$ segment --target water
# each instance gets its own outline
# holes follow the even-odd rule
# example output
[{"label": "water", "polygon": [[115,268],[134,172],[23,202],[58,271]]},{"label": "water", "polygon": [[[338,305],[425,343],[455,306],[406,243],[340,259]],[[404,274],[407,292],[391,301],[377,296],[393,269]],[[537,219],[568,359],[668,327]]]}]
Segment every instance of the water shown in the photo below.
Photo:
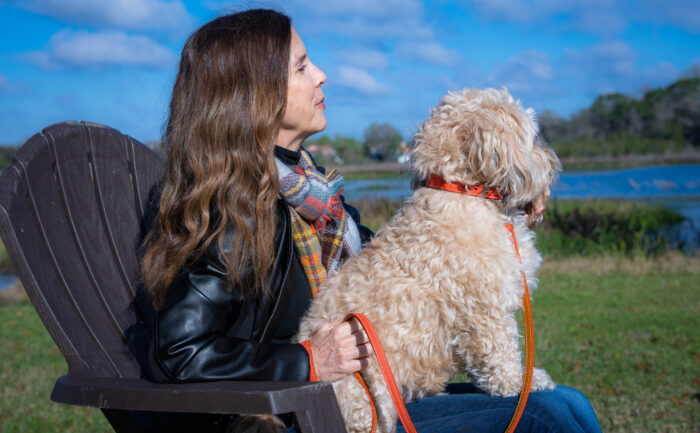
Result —
[{"label": "water", "polygon": [[[597,171],[563,171],[552,191],[552,199],[571,199],[616,198],[642,201],[666,206],[678,212],[693,222],[700,229],[700,164],[678,166],[661,166]],[[410,195],[410,176],[384,179],[368,179],[346,180],[345,195],[350,203],[354,200],[365,197],[402,198]]]},{"label": "water", "polygon": [[12,274],[0,274],[0,290],[7,288],[12,285],[17,277],[16,275]]}]

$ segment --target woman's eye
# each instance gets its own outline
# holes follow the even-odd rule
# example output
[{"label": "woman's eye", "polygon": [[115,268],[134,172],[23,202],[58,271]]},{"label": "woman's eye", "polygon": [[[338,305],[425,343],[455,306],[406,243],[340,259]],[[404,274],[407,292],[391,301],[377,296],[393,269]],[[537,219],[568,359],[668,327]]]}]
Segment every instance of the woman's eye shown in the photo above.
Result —
[{"label": "woman's eye", "polygon": [[306,70],[307,65],[304,64],[300,66],[299,71],[303,72],[304,71]]}]

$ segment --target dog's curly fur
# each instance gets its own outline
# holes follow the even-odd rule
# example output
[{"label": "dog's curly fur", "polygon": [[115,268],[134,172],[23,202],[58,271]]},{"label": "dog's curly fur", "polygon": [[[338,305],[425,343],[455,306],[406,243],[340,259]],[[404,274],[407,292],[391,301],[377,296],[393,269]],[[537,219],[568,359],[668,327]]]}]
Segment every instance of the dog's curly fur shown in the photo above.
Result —
[{"label": "dog's curly fur", "polygon": [[[357,256],[350,259],[324,282],[301,325],[296,341],[306,340],[323,324],[343,317],[352,312],[363,312],[375,326],[404,399],[410,401],[443,392],[447,381],[457,373],[466,369],[477,386],[490,395],[513,396],[519,393],[524,378],[515,313],[520,307],[523,292],[521,271],[525,272],[531,290],[536,286],[535,272],[542,258],[534,248],[533,233],[526,227],[522,209],[552,184],[561,166],[556,156],[549,148],[535,143],[538,130],[533,109],[526,110],[503,89],[471,90],[447,93],[418,131],[412,157],[415,190],[404,206],[376,235],[370,244]],[[372,413],[366,395],[354,377],[349,376],[333,384],[349,432],[366,432],[370,430]],[[376,402],[381,432],[394,432],[397,417],[377,363],[373,360],[362,374]],[[497,201],[422,187],[432,173],[448,181],[468,184],[483,183],[488,187],[496,187],[504,198]],[[552,389],[555,385],[544,370],[535,369],[532,390]],[[518,258],[504,224],[512,219],[523,263]]]}]

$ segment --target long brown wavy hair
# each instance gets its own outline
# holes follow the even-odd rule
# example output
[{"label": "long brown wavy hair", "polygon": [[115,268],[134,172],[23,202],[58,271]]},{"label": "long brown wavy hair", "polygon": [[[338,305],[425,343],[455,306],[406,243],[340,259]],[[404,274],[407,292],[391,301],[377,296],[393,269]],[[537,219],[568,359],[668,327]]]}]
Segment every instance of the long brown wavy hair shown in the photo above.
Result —
[{"label": "long brown wavy hair", "polygon": [[[184,46],[174,87],[163,142],[167,155],[167,166],[163,180],[158,215],[144,241],[144,253],[141,269],[143,283],[156,307],[162,304],[169,285],[180,270],[196,261],[215,242],[224,251],[223,238],[229,223],[234,234],[225,256],[228,283],[232,287],[240,287],[242,295],[261,296],[267,293],[274,253],[275,208],[279,193],[278,176],[274,158],[274,146],[284,114],[286,99],[291,37],[291,20],[277,11],[256,9],[219,17],[194,32]],[[251,268],[254,278],[248,281]]]}]

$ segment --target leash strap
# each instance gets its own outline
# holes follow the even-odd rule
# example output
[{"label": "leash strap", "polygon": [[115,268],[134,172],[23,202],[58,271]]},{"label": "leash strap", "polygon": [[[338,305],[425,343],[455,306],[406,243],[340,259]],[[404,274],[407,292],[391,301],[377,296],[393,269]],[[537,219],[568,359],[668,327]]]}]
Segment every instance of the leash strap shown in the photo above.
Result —
[{"label": "leash strap", "polygon": [[[534,336],[532,312],[528,287],[525,274],[522,271],[524,293],[522,298],[524,322],[526,337],[526,368],[522,386],[516,409],[506,430],[506,433],[512,433],[515,429],[522,416],[529,394],[531,386],[534,367]],[[511,239],[518,257],[522,263],[512,223],[506,224],[506,226],[511,235]]]},{"label": "leash strap", "polygon": [[417,432],[409,416],[395,380],[377,334],[372,325],[365,315],[360,313],[350,313],[347,317],[353,317],[358,320],[365,330],[368,336],[371,345],[377,358],[380,368],[384,377],[399,418],[404,428],[407,433],[417,433]]},{"label": "leash strap", "polygon": [[378,417],[376,408],[370,392],[364,380],[359,372],[355,372],[354,375],[363,388],[367,396],[371,406],[372,412],[372,425],[370,433],[376,433],[377,421]]}]

